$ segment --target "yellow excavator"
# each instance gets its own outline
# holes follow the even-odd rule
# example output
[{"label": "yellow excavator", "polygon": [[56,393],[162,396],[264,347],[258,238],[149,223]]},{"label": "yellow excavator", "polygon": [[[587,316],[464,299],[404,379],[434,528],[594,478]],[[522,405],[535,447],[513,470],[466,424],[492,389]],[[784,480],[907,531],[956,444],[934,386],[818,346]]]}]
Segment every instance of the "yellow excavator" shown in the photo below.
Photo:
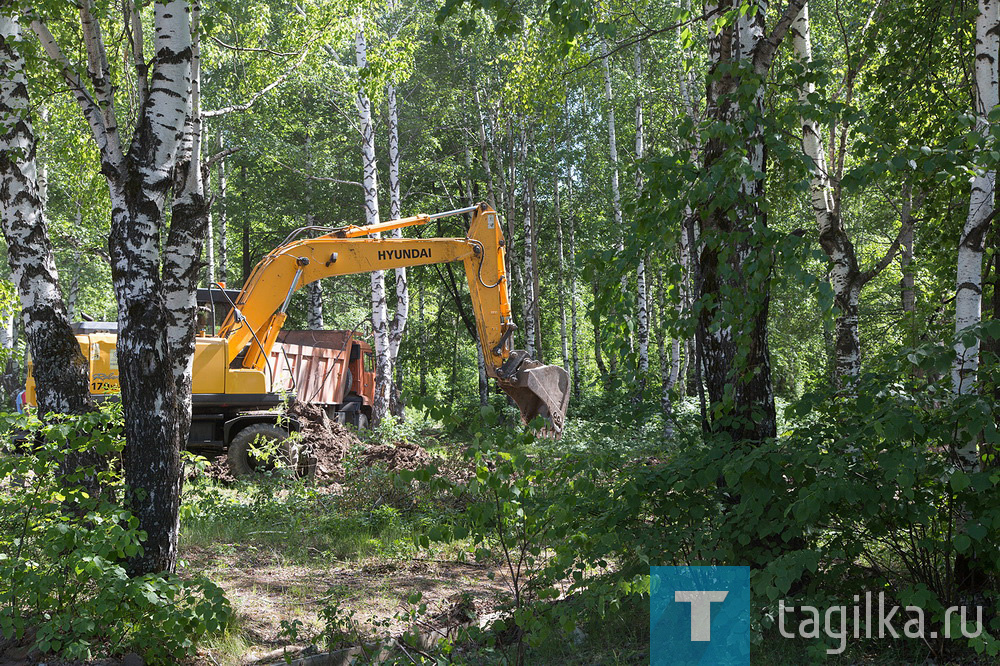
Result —
[{"label": "yellow excavator", "polygon": [[[526,424],[541,415],[557,437],[563,429],[569,396],[569,376],[563,368],[539,363],[522,350],[512,350],[512,336],[516,328],[512,319],[505,270],[505,244],[497,213],[485,203],[470,207],[431,215],[425,214],[363,226],[309,227],[297,230],[259,262],[232,303],[216,335],[198,335],[193,364],[193,419],[191,444],[203,448],[226,447],[232,459],[243,458],[254,436],[277,437],[275,417],[260,411],[279,403],[281,366],[273,354],[294,292],[325,277],[461,261],[464,266],[487,372],[517,405]],[[367,344],[343,334],[343,354],[329,363],[341,363],[338,373],[327,372],[327,378],[338,378],[337,390],[343,401],[331,406],[341,418],[354,413],[354,424],[370,410],[372,353]],[[109,328],[84,330],[77,337],[90,364],[91,391],[98,399],[119,392],[113,322]],[[369,238],[371,234],[425,224],[436,218],[472,214],[465,238]],[[30,368],[25,403],[34,406],[34,384]],[[300,238],[303,234],[319,232],[319,237]]]}]

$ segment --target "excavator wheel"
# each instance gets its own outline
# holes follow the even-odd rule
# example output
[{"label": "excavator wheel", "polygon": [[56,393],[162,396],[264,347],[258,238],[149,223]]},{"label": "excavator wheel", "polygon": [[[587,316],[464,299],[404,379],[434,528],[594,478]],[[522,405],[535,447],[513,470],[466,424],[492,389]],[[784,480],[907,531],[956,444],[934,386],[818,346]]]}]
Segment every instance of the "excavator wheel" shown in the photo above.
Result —
[{"label": "excavator wheel", "polygon": [[304,443],[296,438],[289,439],[288,431],[276,425],[268,423],[257,423],[240,430],[232,440],[228,449],[228,464],[230,471],[234,477],[248,476],[274,468],[274,462],[256,459],[251,450],[255,446],[260,447],[267,441],[280,441],[279,455],[295,469],[296,477],[311,479],[315,473],[315,459]]}]

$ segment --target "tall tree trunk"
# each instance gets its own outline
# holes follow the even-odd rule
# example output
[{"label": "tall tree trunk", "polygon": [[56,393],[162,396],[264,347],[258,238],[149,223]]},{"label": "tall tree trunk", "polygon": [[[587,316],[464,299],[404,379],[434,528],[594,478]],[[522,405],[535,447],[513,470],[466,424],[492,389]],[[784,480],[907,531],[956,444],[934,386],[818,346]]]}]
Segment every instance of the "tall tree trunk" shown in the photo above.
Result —
[{"label": "tall tree trunk", "polygon": [[[979,170],[972,182],[968,212],[958,247],[957,260],[955,333],[959,333],[981,322],[982,274],[983,245],[995,204],[995,184],[996,168]],[[975,74],[977,130],[985,137],[990,133],[992,124],[987,115],[1000,103],[1000,89],[997,66],[1000,55],[1000,0],[979,0],[979,11],[976,22]],[[955,347],[957,357],[952,369],[953,388],[956,394],[975,394],[978,390],[977,381],[979,342],[977,338],[971,346],[959,339]],[[969,468],[978,466],[978,449],[976,441],[972,438],[958,447],[958,454]]]},{"label": "tall tree trunk", "polygon": [[488,201],[490,205],[494,210],[498,210],[493,176],[489,157],[489,153],[486,132],[486,123],[484,111],[482,106],[480,92],[477,85],[474,90],[474,99],[479,121],[478,128],[478,134],[480,146],[480,154],[481,164],[486,178]]},{"label": "tall tree trunk", "polygon": [[[537,295],[534,289],[535,262],[534,257],[532,200],[531,177],[527,176],[524,183],[524,198],[523,237],[524,241],[523,260],[523,287],[524,300],[522,306],[522,312],[525,324],[525,349],[530,357],[535,357],[537,352],[535,347],[536,333],[535,329],[537,322],[534,315],[534,311]],[[521,140],[520,156],[523,168],[527,168],[527,161],[529,150],[526,132],[522,121],[520,136]]]},{"label": "tall tree trunk", "polygon": [[[598,312],[596,308],[593,311],[594,344],[595,360],[603,384],[606,391],[610,386],[610,377],[607,368],[603,359],[602,346],[602,336],[601,324]],[[599,296],[599,290],[596,275],[592,280],[592,289],[595,302]]]},{"label": "tall tree trunk", "polygon": [[[242,284],[246,284],[254,264],[251,255],[251,224],[249,215],[244,211],[242,218],[241,230],[242,234]],[[241,165],[240,170],[240,174],[241,190],[245,192],[242,188],[247,188],[246,165]],[[242,200],[246,195],[241,195]]]},{"label": "tall tree trunk", "polygon": [[[399,219],[401,215],[400,168],[400,157],[398,127],[398,110],[395,87],[391,84],[387,87],[389,132],[389,172],[390,216],[394,219]],[[395,273],[396,309],[389,329],[389,347],[392,365],[396,366],[398,353],[407,323],[410,303],[407,272],[405,268],[396,268]],[[404,404],[401,397],[400,384],[394,383],[392,390],[391,410],[394,416],[400,419],[404,418]],[[402,229],[394,229],[391,235],[396,238],[403,238]]]},{"label": "tall tree trunk", "polygon": [[555,179],[554,196],[557,236],[558,268],[558,294],[560,321],[560,332],[562,359],[563,368],[569,373],[570,369],[569,348],[567,330],[566,300],[565,287],[566,287],[562,216],[560,202],[560,179],[557,174]]},{"label": "tall tree trunk", "polygon": [[730,176],[739,180],[733,194],[716,193],[715,197],[729,197],[701,210],[702,236],[700,247],[700,298],[711,305],[700,311],[698,325],[706,381],[713,417],[708,426],[714,431],[727,434],[734,442],[758,442],[776,435],[776,417],[771,376],[767,326],[770,291],[770,252],[762,237],[768,221],[763,209],[766,160],[762,124],[753,120],[763,115],[763,80],[771,66],[775,50],[806,0],[791,0],[771,36],[765,35],[765,5],[759,0],[751,3],[752,12],[739,12],[741,0],[726,0],[723,7],[708,3],[705,10],[712,15],[718,9],[731,10],[738,16],[730,23],[715,26],[719,31],[710,30],[709,55],[710,66],[707,100],[707,116],[726,129],[730,138],[724,139],[716,133],[704,149],[704,173],[709,174],[735,149],[745,150],[749,169]]},{"label": "tall tree trunk", "polygon": [[[649,341],[649,321],[647,297],[647,283],[645,257],[641,257],[639,263],[637,271],[637,311],[638,323],[639,385],[640,395],[644,388],[649,367],[648,349]],[[641,44],[637,43],[635,47],[635,74],[637,89],[635,108],[635,115],[636,135],[635,139],[636,167],[635,180],[637,197],[641,195],[644,186],[641,162],[644,158],[645,145],[642,94],[642,67]]]},{"label": "tall tree trunk", "polygon": [[[48,232],[42,197],[37,179],[36,142],[31,115],[21,29],[14,16],[0,16],[0,152],[0,204],[4,237],[7,243],[11,278],[18,290],[25,334],[34,359],[38,413],[83,413],[92,409],[89,391],[88,365],[72,332],[59,288],[57,271]],[[7,338],[12,341],[15,333],[11,329]]]},{"label": "tall tree trunk", "polygon": [[478,383],[480,405],[486,407],[489,403],[489,386],[486,371],[485,358],[482,347],[482,342],[478,339],[475,341],[477,353]]},{"label": "tall tree trunk", "polygon": [[[571,211],[569,215],[569,269],[570,287],[569,291],[570,305],[570,331],[572,354],[572,379],[574,395],[579,398],[580,386],[580,378],[577,307],[577,274],[576,267],[575,218]],[[571,200],[572,194],[572,168],[570,168],[567,184],[567,195]]]},{"label": "tall tree trunk", "polygon": [[[624,253],[624,231],[619,180],[619,161],[617,147],[615,111],[610,70],[610,56],[606,40],[601,39],[602,62],[608,131],[609,154],[611,163],[611,186],[614,233],[617,240],[617,248],[619,253]],[[617,373],[618,353],[616,349],[612,349],[609,354],[610,373],[614,377]],[[621,292],[625,294],[627,282],[624,273],[621,279]],[[612,310],[611,315],[613,319],[617,317],[617,312]]]},{"label": "tall tree trunk", "polygon": [[[174,182],[169,231],[163,250],[161,277],[167,324],[166,336],[172,373],[176,388],[175,405],[179,444],[176,455],[185,447],[191,422],[192,408],[192,362],[195,346],[197,302],[196,295],[203,245],[209,229],[209,206],[205,196],[201,158],[204,129],[200,103],[201,68],[198,35],[201,3],[195,1],[192,5],[190,32],[190,108],[174,169]],[[175,480],[178,508],[181,479]]]},{"label": "tall tree trunk", "polygon": [[[324,316],[323,281],[318,280],[310,283],[306,286],[307,302],[307,326],[313,330],[322,330],[326,328]],[[312,226],[314,222],[312,187],[312,180],[307,178],[305,184],[305,205],[306,209],[305,222],[307,227]],[[305,160],[305,173],[312,173],[313,167],[311,128],[307,127],[304,144]]]},{"label": "tall tree trunk", "polygon": [[[372,424],[376,426],[389,413],[392,382],[392,364],[384,271],[371,272],[371,285],[372,321],[376,364],[375,389]],[[366,224],[376,224],[379,220],[379,207],[377,187],[377,171],[374,130],[371,114],[371,103],[364,86],[364,80],[358,79],[357,103],[362,137],[363,180],[366,220]],[[357,66],[361,71],[367,67],[367,45],[363,28],[363,20],[359,14],[355,53]],[[376,238],[380,238],[382,234],[372,234]]]},{"label": "tall tree trunk", "polygon": [[[227,189],[228,185],[226,159],[222,157],[218,164],[218,235],[219,241],[218,264],[218,281],[225,285],[228,281],[228,245],[227,241],[228,231]],[[220,130],[218,147],[221,151],[224,147],[222,132]]]},{"label": "tall tree trunk", "polygon": [[656,276],[659,308],[659,324],[657,334],[657,346],[659,351],[661,386],[662,390],[660,401],[664,427],[663,432],[665,439],[671,439],[674,435],[674,428],[671,392],[676,384],[678,376],[676,352],[670,353],[674,350],[679,350],[679,338],[672,336],[671,349],[667,349],[667,338],[666,334],[668,317],[667,312],[666,293],[663,284],[661,271]]},{"label": "tall tree trunk", "polygon": [[602,54],[602,63],[604,78],[605,99],[607,106],[608,139],[610,159],[612,168],[611,178],[612,196],[612,204],[618,251],[624,251],[624,233],[619,181],[618,153],[617,148],[614,103],[610,70],[608,43],[603,38],[601,42]]},{"label": "tall tree trunk", "polygon": [[531,244],[532,271],[531,275],[533,298],[531,313],[535,335],[536,360],[543,361],[544,353],[542,342],[542,322],[540,304],[541,295],[539,262],[538,257],[538,240],[539,218],[537,210],[537,195],[535,178],[532,177],[529,182],[531,192],[530,201],[530,213],[532,221],[530,238]]},{"label": "tall tree trunk", "polygon": [[[213,218],[211,206],[209,205],[206,214],[206,225],[204,245],[205,253],[205,276],[206,284],[210,285],[215,283],[217,279],[216,273],[215,232],[215,222]],[[202,194],[208,201],[208,196],[211,191],[211,169],[201,166],[202,171],[203,189]]]},{"label": "tall tree trunk", "polygon": [[[119,318],[117,347],[126,444],[123,456],[127,503],[147,536],[143,552],[130,559],[128,570],[135,575],[173,569],[176,562],[181,469],[180,450],[187,440],[190,398],[179,394],[179,387],[189,382],[194,321],[185,314],[190,313],[204,228],[198,224],[205,218],[194,187],[185,192],[184,200],[176,203],[169,232],[165,234],[164,207],[181,139],[189,134],[192,115],[192,69],[198,46],[192,42],[192,26],[200,8],[183,0],[154,2],[153,19],[156,49],[150,77],[141,49],[136,49],[136,82],[142,104],[131,144],[126,154],[119,133],[111,69],[93,0],[79,2],[82,41],[86,50],[89,91],[43,21],[37,17],[31,24],[51,62],[55,63],[74,94],[100,150],[101,169],[108,181],[112,208],[109,247]],[[141,21],[125,22],[133,44],[143,44]],[[197,174],[179,174],[181,182],[201,177]]]},{"label": "tall tree trunk", "polygon": [[428,333],[429,328],[426,317],[424,305],[425,284],[421,281],[418,286],[418,316],[420,324],[420,343],[419,366],[419,395],[426,398],[427,392],[427,383],[426,379],[427,373]]},{"label": "tall tree trunk", "polygon": [[[833,290],[838,311],[835,328],[835,377],[838,387],[850,390],[860,374],[861,360],[860,338],[858,327],[858,310],[862,281],[854,246],[842,223],[833,190],[830,185],[825,151],[818,123],[812,117],[802,116],[802,149],[810,162],[810,197],[821,246],[830,259],[829,281]],[[795,56],[807,68],[812,62],[810,27],[808,4],[804,4],[790,29]],[[810,80],[801,83],[799,90],[799,102],[806,108],[810,103],[809,98],[815,91],[815,84]]]}]

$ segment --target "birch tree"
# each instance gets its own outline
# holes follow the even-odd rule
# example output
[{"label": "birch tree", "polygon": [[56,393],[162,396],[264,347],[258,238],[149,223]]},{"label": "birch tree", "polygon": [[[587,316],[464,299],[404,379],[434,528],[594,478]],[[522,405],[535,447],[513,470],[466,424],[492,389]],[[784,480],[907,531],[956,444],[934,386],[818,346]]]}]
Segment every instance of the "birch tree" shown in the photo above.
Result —
[{"label": "birch tree", "polygon": [[[112,206],[109,251],[112,262],[112,278],[119,314],[118,355],[126,440],[123,463],[129,489],[126,500],[147,537],[143,551],[129,562],[131,574],[172,570],[176,563],[181,470],[180,451],[187,441],[187,400],[178,394],[178,387],[190,383],[191,359],[186,341],[193,333],[194,320],[183,322],[184,311],[191,300],[200,246],[192,238],[205,236],[192,216],[174,219],[169,230],[164,229],[164,207],[177,154],[191,111],[192,44],[191,9],[185,0],[169,0],[153,3],[153,59],[149,63],[138,45],[133,51],[137,93],[141,104],[129,143],[122,135],[103,30],[92,0],[85,0],[78,6],[87,72],[81,77],[46,24],[58,18],[36,14],[31,27],[78,103],[100,151],[101,171],[107,178]],[[136,3],[126,2],[132,19],[124,22],[133,46],[146,43]]]},{"label": "birch tree", "polygon": [[[362,79],[367,65],[367,43],[364,32],[363,18],[359,15],[355,46],[355,61],[361,76],[358,82],[356,102],[361,132],[361,143],[365,216],[366,224],[374,224],[380,221],[379,210],[374,128],[371,111],[371,102]],[[373,425],[377,425],[389,412],[391,396],[392,376],[392,356],[390,349],[389,325],[384,271],[372,271],[370,279],[372,311],[371,318],[376,359],[375,393],[373,405]],[[382,234],[376,233],[371,236],[379,239]]]},{"label": "birch tree", "polygon": [[[995,203],[995,169],[980,168],[973,179],[968,209],[957,252],[956,307],[955,332],[959,333],[981,321],[983,241],[991,219]],[[974,69],[975,79],[975,113],[977,120],[976,130],[984,137],[988,136],[991,125],[990,114],[999,103],[998,90],[997,59],[1000,42],[1000,3],[995,0],[979,0],[976,22],[976,39]],[[953,389],[957,394],[976,393],[976,374],[978,367],[978,340],[968,346],[961,341],[956,346],[957,358],[952,370]]]},{"label": "birch tree", "polygon": [[[790,0],[771,34],[765,34],[766,4],[761,0],[751,1],[751,11],[741,11],[742,0],[706,4],[706,13],[713,17],[708,48],[710,66],[706,115],[732,138],[724,139],[717,131],[704,147],[703,166],[707,174],[721,170],[727,182],[717,183],[714,201],[699,211],[702,233],[699,262],[701,307],[698,324],[706,382],[715,417],[712,429],[728,434],[733,441],[753,442],[776,436],[776,422],[767,329],[767,319],[770,295],[766,214],[762,209],[766,168],[763,124],[752,120],[764,115],[764,80],[772,64],[776,49],[806,0]],[[728,13],[731,20],[719,21],[719,11]]]},{"label": "birch tree", "polygon": [[[864,286],[881,272],[892,260],[904,236],[912,233],[912,218],[906,205],[899,234],[881,260],[868,270],[860,269],[854,245],[841,216],[840,191],[831,187],[830,174],[820,127],[814,117],[805,114],[801,117],[803,153],[808,157],[810,176],[810,201],[816,223],[821,247],[830,259],[828,279],[833,290],[837,312],[834,337],[835,381],[840,388],[851,390],[861,371],[861,351],[858,312],[861,292]],[[806,71],[812,63],[812,52],[808,3],[804,5],[790,27],[795,57]],[[804,109],[809,109],[815,89],[814,84],[807,76],[799,86],[799,101]]]},{"label": "birch tree", "polygon": [[[958,247],[955,304],[955,331],[959,336],[967,329],[980,323],[982,314],[982,266],[984,239],[994,212],[996,168],[991,162],[990,167],[980,167],[973,178],[967,215]],[[1000,84],[998,80],[998,58],[1000,54],[1000,0],[979,0],[976,22],[975,69],[975,115],[977,119],[976,129],[985,138],[989,137],[993,122],[992,118],[1000,101]],[[977,376],[979,357],[979,339],[973,336],[960,337],[955,346],[956,358],[952,368],[953,391],[958,395],[978,393]],[[978,465],[977,446],[974,440],[960,446],[959,455],[968,466]]]},{"label": "birch tree", "polygon": [[[23,49],[25,45],[21,27],[8,2],[0,14],[0,170],[0,204],[4,237],[7,243],[11,279],[18,291],[25,335],[35,361],[34,373],[39,413],[82,413],[92,409],[87,363],[73,334],[61,293],[43,203],[36,152],[36,140],[32,120]],[[14,338],[13,315],[5,327],[5,342]]]},{"label": "birch tree", "polygon": [[[639,261],[637,272],[637,297],[639,381],[640,393],[644,388],[649,365],[648,349],[649,345],[649,317],[647,295],[646,262],[643,255]],[[643,63],[640,43],[635,45],[634,67],[637,90],[635,105],[635,158],[637,163],[636,168],[635,181],[637,196],[642,194],[643,187],[643,179],[641,163],[645,155],[645,145],[642,88],[642,71]]]},{"label": "birch tree", "polygon": [[[390,82],[387,86],[389,144],[389,170],[390,218],[395,219],[401,218],[400,162],[398,109],[395,85]],[[389,351],[391,367],[395,367],[399,350],[408,319],[410,299],[406,268],[396,268],[395,273],[396,307],[389,329]],[[398,418],[403,418],[403,405],[399,395],[399,387],[394,383],[392,390],[392,412]],[[394,229],[391,235],[396,238],[403,238],[402,229]]]}]

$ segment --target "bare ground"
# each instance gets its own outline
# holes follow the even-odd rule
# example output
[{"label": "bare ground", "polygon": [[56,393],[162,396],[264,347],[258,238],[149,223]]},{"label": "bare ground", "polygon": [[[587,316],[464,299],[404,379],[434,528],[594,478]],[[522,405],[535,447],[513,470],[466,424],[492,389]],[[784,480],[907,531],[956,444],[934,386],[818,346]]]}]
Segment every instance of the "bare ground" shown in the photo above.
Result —
[{"label": "bare ground", "polygon": [[479,615],[493,611],[508,594],[502,570],[473,563],[423,559],[353,563],[331,562],[327,565],[284,565],[263,553],[222,555],[192,548],[183,554],[189,568],[205,574],[224,589],[234,608],[237,625],[252,648],[242,657],[242,663],[253,663],[262,655],[294,643],[282,629],[282,621],[301,621],[298,638],[294,642],[301,645],[323,632],[324,624],[321,613],[324,608],[339,605],[343,619],[353,612],[353,622],[357,632],[365,638],[396,636],[410,629],[410,622],[401,616],[410,608],[407,599],[416,591],[428,608],[421,621],[437,625],[432,618],[447,613],[458,595],[467,595]]}]

